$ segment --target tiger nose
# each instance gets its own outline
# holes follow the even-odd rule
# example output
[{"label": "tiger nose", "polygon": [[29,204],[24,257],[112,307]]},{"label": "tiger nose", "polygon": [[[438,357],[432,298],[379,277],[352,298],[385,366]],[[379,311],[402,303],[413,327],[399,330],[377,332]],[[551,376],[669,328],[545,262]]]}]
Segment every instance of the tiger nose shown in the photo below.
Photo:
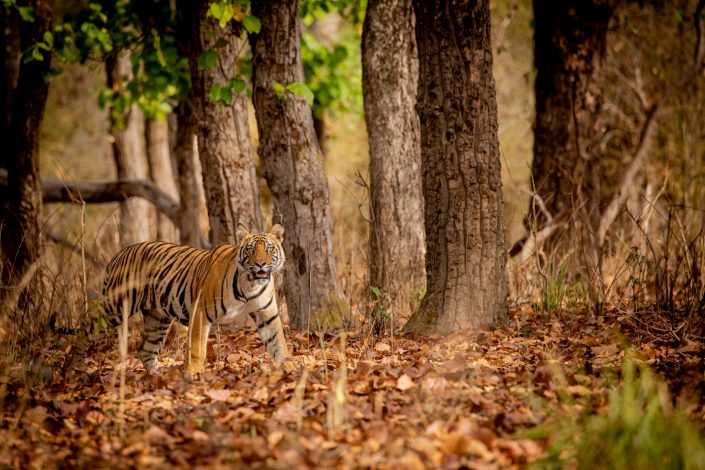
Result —
[{"label": "tiger nose", "polygon": [[266,262],[255,262],[255,267],[263,268],[266,264]]}]

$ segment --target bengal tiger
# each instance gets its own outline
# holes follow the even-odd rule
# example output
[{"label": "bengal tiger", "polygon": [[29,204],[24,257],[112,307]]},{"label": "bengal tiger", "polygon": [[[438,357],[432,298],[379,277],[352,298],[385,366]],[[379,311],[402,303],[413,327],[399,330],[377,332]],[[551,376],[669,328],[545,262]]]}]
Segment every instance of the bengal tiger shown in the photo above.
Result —
[{"label": "bengal tiger", "polygon": [[239,245],[224,245],[212,250],[199,249],[162,242],[147,242],[131,245],[118,252],[110,261],[105,270],[103,288],[103,307],[112,326],[121,325],[123,308],[130,315],[139,311],[143,316],[142,340],[138,354],[147,371],[154,372],[158,369],[158,356],[168,330],[175,320],[189,327],[188,373],[199,374],[203,372],[209,333],[212,325],[228,323],[243,314],[248,314],[256,323],[262,343],[275,361],[282,362],[289,354],[278,309],[272,275],[282,270],[285,260],[282,244],[284,229],[277,223],[266,233],[252,234],[240,223],[236,234]]}]

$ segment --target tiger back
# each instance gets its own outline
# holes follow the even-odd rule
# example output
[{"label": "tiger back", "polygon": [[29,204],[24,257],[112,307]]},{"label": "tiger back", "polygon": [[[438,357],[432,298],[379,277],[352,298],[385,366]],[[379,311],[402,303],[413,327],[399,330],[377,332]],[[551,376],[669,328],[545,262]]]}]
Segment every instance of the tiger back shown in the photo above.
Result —
[{"label": "tiger back", "polygon": [[158,355],[170,326],[175,320],[189,327],[188,369],[190,373],[202,373],[205,362],[207,341],[212,324],[227,324],[246,313],[255,321],[263,344],[275,361],[280,362],[289,355],[277,304],[274,275],[282,270],[285,260],[282,244],[283,226],[276,224],[266,233],[252,234],[240,223],[237,230],[238,245],[224,245],[212,250],[207,250],[161,242],[145,242],[126,247],[115,255],[106,267],[103,286],[103,306],[110,324],[117,327],[121,322],[123,309],[128,316],[140,311],[144,319],[139,356],[147,370],[152,372],[158,369]]}]

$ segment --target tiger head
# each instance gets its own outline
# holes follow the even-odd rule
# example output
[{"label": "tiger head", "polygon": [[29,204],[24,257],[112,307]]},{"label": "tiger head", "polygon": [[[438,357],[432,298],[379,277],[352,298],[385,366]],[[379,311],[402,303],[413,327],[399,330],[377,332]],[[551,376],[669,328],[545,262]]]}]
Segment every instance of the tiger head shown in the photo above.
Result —
[{"label": "tiger head", "polygon": [[239,245],[237,257],[239,267],[248,273],[249,280],[264,282],[268,281],[273,273],[281,271],[284,265],[285,259],[284,251],[281,244],[283,239],[284,228],[280,225],[276,224],[270,229],[268,233],[252,234],[241,224],[238,224],[237,233],[237,239]]}]

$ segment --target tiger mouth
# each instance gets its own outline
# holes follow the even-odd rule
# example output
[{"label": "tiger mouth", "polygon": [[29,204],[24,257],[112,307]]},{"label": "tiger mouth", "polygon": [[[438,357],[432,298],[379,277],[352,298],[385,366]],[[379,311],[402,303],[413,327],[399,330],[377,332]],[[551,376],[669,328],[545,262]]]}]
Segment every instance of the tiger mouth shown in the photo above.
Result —
[{"label": "tiger mouth", "polygon": [[258,270],[260,271],[255,271],[254,274],[255,278],[260,279],[269,279],[270,275],[270,273],[266,271],[262,270]]}]

